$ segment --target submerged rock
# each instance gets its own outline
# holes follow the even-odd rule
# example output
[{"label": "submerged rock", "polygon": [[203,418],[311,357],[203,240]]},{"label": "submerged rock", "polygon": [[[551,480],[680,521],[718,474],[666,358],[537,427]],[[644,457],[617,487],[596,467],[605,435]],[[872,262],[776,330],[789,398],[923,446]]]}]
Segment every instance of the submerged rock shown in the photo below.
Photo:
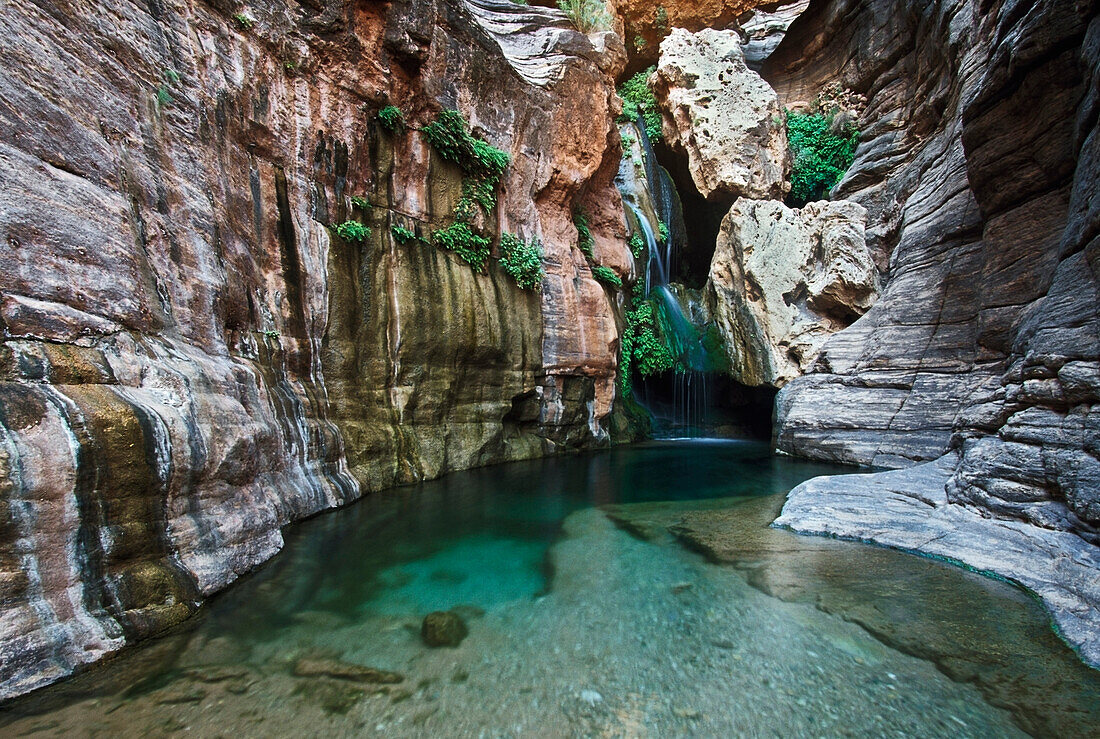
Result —
[{"label": "submerged rock", "polygon": [[302,658],[295,663],[293,674],[298,677],[325,677],[362,683],[379,684],[394,684],[402,682],[405,678],[401,674],[332,659],[320,658]]},{"label": "submerged rock", "polygon": [[428,646],[435,647],[447,646],[452,647],[458,646],[468,634],[468,629],[462,618],[456,613],[452,611],[436,611],[428,614],[424,619],[421,626],[421,637]]},{"label": "submerged rock", "polygon": [[675,29],[661,45],[661,56],[651,85],[662,111],[662,133],[670,145],[686,152],[691,176],[699,192],[706,198],[721,197],[780,198],[790,189],[785,177],[788,166],[786,130],[777,94],[759,75],[746,66],[739,32],[708,29],[693,34],[681,29]]},{"label": "submerged rock", "polygon": [[860,205],[847,201],[811,203],[797,211],[778,202],[742,199],[737,201],[723,222],[713,257],[707,289],[713,300],[715,317],[729,354],[732,376],[743,384],[780,386],[809,370],[829,336],[846,327],[869,309],[878,292],[878,274],[864,239],[866,211]]}]

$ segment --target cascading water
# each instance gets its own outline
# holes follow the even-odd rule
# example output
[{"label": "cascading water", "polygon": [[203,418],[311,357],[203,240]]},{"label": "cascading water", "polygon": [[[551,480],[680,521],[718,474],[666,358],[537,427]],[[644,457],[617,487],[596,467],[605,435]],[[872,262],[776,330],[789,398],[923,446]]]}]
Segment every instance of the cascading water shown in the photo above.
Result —
[{"label": "cascading water", "polygon": [[[621,189],[630,181],[639,192],[624,191],[624,200],[646,244],[647,258],[644,274],[645,298],[654,301],[664,335],[675,359],[671,398],[660,399],[644,379],[636,389],[639,401],[651,411],[663,436],[699,436],[705,424],[711,383],[707,351],[701,338],[702,330],[690,318],[670,286],[672,277],[678,265],[680,251],[686,242],[686,227],[677,191],[669,173],[658,164],[651,144],[642,126],[628,124],[632,130],[629,135],[639,143],[641,150],[641,167],[645,176],[644,183],[625,175],[619,179]],[[659,240],[642,204],[646,199],[653,213],[666,228]]]}]

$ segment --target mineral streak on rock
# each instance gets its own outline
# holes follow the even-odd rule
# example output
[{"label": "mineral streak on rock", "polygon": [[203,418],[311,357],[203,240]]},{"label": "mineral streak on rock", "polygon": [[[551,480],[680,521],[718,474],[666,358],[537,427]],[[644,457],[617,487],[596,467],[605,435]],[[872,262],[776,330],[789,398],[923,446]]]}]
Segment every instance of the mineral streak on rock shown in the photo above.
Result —
[{"label": "mineral streak on rock", "polygon": [[[617,332],[611,299],[577,250],[571,210],[584,201],[601,263],[628,272],[620,202],[612,183],[617,157],[612,80],[625,60],[614,36],[579,35],[556,10],[522,9],[504,0],[297,3],[280,1],[250,5],[248,29],[232,19],[225,3],[172,4],[115,0],[60,10],[50,2],[7,3],[0,14],[6,61],[0,72],[0,492],[0,581],[5,586],[0,631],[0,698],[27,692],[187,617],[202,601],[281,549],[282,526],[377,489],[466,467],[602,443],[614,388]],[[397,104],[413,127],[425,125],[442,107],[462,111],[475,133],[512,155],[497,208],[482,224],[491,235],[506,230],[544,243],[547,278],[540,295],[520,290],[495,263],[481,276],[452,254],[418,242],[401,246],[389,236],[394,225],[427,239],[450,219],[461,188],[461,171],[435,154],[416,130],[390,134],[375,123],[378,109]],[[373,230],[362,244],[342,241],[329,228],[354,218]]]}]

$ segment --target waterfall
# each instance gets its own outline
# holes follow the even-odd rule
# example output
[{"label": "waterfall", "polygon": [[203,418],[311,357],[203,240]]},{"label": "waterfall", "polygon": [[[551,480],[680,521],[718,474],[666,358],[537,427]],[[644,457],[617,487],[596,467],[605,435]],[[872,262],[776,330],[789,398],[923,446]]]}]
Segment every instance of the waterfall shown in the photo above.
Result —
[{"label": "waterfall", "polygon": [[[637,400],[651,412],[662,436],[698,436],[705,422],[711,387],[707,353],[702,341],[700,327],[695,324],[670,285],[679,263],[680,252],[687,243],[686,226],[679,197],[670,173],[658,164],[652,146],[642,126],[629,123],[626,132],[638,142],[642,154],[640,170],[636,171],[627,165],[620,169],[619,185],[629,214],[643,238],[647,247],[644,275],[645,297],[654,302],[663,333],[676,360],[676,369],[667,377],[644,380],[635,387]],[[654,217],[669,230],[662,241],[655,232]],[[644,182],[638,175],[644,172]]]}]

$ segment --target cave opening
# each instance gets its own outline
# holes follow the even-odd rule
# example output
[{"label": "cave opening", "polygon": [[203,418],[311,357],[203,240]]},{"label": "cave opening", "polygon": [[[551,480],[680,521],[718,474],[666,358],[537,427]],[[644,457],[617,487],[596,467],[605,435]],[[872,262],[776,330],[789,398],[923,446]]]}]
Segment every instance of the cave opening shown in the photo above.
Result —
[{"label": "cave opening", "polygon": [[752,387],[741,384],[725,374],[697,372],[670,371],[644,378],[635,378],[633,385],[638,400],[651,414],[655,438],[699,437],[703,436],[741,439],[770,440],[773,432],[773,410],[777,389],[768,386]]},{"label": "cave opening", "polygon": [[706,283],[717,239],[723,220],[733,205],[734,197],[717,195],[709,200],[699,192],[691,175],[687,153],[672,147],[662,138],[652,146],[658,164],[665,169],[671,178],[679,199],[685,225],[685,241],[682,245],[671,281],[680,283],[689,288],[701,289]]}]

